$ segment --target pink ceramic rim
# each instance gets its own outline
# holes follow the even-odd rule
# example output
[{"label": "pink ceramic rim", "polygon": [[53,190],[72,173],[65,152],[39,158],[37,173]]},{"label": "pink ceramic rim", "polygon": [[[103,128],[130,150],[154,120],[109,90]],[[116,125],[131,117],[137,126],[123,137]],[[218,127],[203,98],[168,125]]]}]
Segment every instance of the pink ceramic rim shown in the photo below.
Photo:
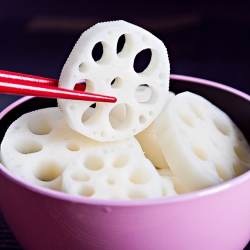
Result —
[{"label": "pink ceramic rim", "polygon": [[196,83],[210,86],[221,89],[225,91],[230,92],[243,98],[249,101],[250,101],[250,96],[247,94],[243,92],[228,86],[215,82],[208,80],[206,80],[194,77],[179,75],[171,74],[170,77],[173,80],[180,80],[192,82]]},{"label": "pink ceramic rim", "polygon": [[[250,171],[247,172],[238,177],[213,187],[208,188],[201,190],[167,198],[152,199],[138,200],[127,201],[113,200],[105,200],[95,199],[83,197],[72,196],[68,194],[57,191],[51,190],[41,187],[30,184],[24,181],[18,177],[13,174],[0,163],[0,173],[10,180],[14,183],[35,192],[45,196],[74,203],[93,205],[110,206],[145,206],[162,204],[169,203],[183,202],[188,200],[199,199],[203,197],[215,194],[219,192],[225,191],[246,181],[250,181]],[[179,80],[201,84],[221,89],[239,96],[248,101],[250,101],[250,96],[240,91],[235,89],[216,82],[211,81],[193,77],[172,74],[170,77],[173,80]],[[24,97],[13,103],[3,110],[0,114],[0,120],[10,111],[22,103],[34,97]]]}]

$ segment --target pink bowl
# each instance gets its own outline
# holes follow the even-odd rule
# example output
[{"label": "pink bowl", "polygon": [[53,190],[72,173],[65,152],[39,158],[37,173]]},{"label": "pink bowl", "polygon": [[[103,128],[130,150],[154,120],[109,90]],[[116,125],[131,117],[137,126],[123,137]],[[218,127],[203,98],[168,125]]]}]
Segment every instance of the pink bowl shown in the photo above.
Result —
[{"label": "pink bowl", "polygon": [[[83,249],[148,249],[176,249],[200,249],[205,250],[242,249],[248,244],[250,237],[250,200],[249,196],[250,184],[250,171],[234,179],[214,187],[170,198],[162,199],[130,201],[109,201],[70,196],[66,194],[31,185],[15,176],[0,164],[0,205],[4,216],[11,230],[23,248],[28,250]],[[183,76],[171,75],[171,90],[176,93],[188,90],[201,95],[208,99],[229,114],[250,142],[250,96],[234,89],[214,82]],[[25,97],[14,103],[0,113],[0,141],[9,124],[20,115],[35,109],[55,105],[55,101],[45,99]]]}]

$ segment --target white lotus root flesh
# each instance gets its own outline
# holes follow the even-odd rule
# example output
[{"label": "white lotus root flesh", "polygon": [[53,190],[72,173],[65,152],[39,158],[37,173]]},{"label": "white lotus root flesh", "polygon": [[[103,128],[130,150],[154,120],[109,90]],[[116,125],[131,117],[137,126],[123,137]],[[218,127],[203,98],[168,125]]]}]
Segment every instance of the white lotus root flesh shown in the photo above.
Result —
[{"label": "white lotus root flesh", "polygon": [[33,184],[56,190],[61,190],[61,184],[62,174],[67,164],[80,153],[84,152],[87,148],[100,147],[107,148],[105,147],[114,146],[129,148],[138,154],[144,156],[138,141],[133,137],[125,140],[113,142],[99,142],[91,139],[74,131],[67,125],[59,108],[48,108],[31,112],[23,115],[10,125],[5,135],[1,145],[1,163],[12,172],[23,179]]},{"label": "white lotus root flesh", "polygon": [[172,182],[173,187],[172,190],[171,195],[187,193],[191,191],[183,185],[177,176],[176,177],[170,169],[161,168],[163,169],[158,169],[157,171],[161,177],[162,179],[163,193],[170,193],[166,187],[166,185],[171,185],[170,181],[171,182]]},{"label": "white lotus root flesh", "polygon": [[[139,142],[144,152],[146,157],[153,163],[156,168],[163,169],[169,169],[168,163],[167,162],[165,158],[159,145],[158,140],[156,136],[154,125],[154,120],[148,127],[136,135],[135,136],[135,137]],[[165,105],[168,105],[170,101],[174,98],[175,94],[173,92],[169,92],[168,95]],[[142,94],[141,92],[141,96],[143,96]]]},{"label": "white lotus root flesh", "polygon": [[[163,197],[161,181],[161,178],[151,162],[147,159],[142,154],[138,155],[134,150],[116,147],[117,148],[91,148],[86,150],[76,158],[71,161],[66,168],[63,174],[62,186],[64,192],[75,195],[101,199],[119,199],[128,200],[135,199],[158,198]],[[171,182],[168,188],[167,189],[171,190]]]},{"label": "white lotus root flesh", "polygon": [[169,105],[165,106],[161,113],[155,120],[155,129],[159,144],[172,172],[176,175],[184,186],[191,190],[196,190],[219,184],[243,173],[250,169],[250,149],[247,141],[241,132],[227,115],[221,110],[202,97],[189,92],[184,92],[175,96]]},{"label": "white lotus root flesh", "polygon": [[[165,103],[169,87],[169,63],[167,51],[163,43],[157,38],[147,31],[139,27],[124,21],[115,21],[111,22],[98,23],[83,33],[77,42],[63,68],[61,74],[59,81],[59,86],[63,88],[74,89],[76,84],[83,80],[86,82],[86,91],[106,95],[114,96],[118,99],[116,103],[105,103],[103,102],[93,103],[86,101],[81,101],[58,99],[58,104],[64,115],[67,122],[72,129],[95,140],[102,141],[114,141],[128,138],[138,133],[148,126],[155,119],[162,109]],[[145,52],[149,52],[150,62],[142,69],[135,69],[136,60]],[[125,110],[120,116],[117,123],[112,123],[111,118],[116,111],[121,107]],[[147,86],[150,93],[146,99],[140,97],[141,86]],[[94,51],[100,45],[102,49],[102,54],[100,58],[96,59],[93,55]],[[88,112],[89,107],[94,104],[95,106],[94,112],[86,118],[85,112]],[[123,47],[119,51],[118,44],[124,37],[125,41]]]}]

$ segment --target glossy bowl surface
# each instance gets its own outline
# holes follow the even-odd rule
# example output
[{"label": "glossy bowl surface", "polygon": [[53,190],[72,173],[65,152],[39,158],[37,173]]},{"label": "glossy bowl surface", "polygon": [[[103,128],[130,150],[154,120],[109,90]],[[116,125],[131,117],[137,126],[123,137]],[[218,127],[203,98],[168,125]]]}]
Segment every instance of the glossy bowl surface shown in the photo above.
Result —
[{"label": "glossy bowl surface", "polygon": [[[150,200],[123,201],[96,200],[87,198],[77,197],[31,185],[23,181],[11,173],[0,164],[0,205],[4,216],[11,230],[23,248],[28,250],[81,249],[117,249],[121,250],[130,249],[155,249],[159,250],[163,249],[186,250],[192,249],[215,250],[225,249],[229,250],[242,249],[248,244],[250,237],[250,171],[234,179],[214,187],[174,197]],[[190,91],[202,95],[226,112],[230,116],[243,132],[250,142],[250,96],[229,87],[213,82],[185,76],[171,75],[170,89],[176,93]],[[25,97],[12,104],[0,113],[0,142],[8,126],[17,118],[24,113],[37,109],[57,105],[55,100]]]}]

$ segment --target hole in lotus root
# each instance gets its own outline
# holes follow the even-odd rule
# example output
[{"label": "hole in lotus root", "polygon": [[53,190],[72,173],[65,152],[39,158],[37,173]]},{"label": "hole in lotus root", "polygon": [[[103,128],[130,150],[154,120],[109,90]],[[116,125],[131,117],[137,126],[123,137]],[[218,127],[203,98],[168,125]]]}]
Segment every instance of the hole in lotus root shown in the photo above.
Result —
[{"label": "hole in lotus root", "polygon": [[143,169],[138,169],[134,170],[131,174],[129,179],[132,183],[137,184],[144,184],[150,181],[151,177],[150,173],[147,172]]},{"label": "hole in lotus root", "polygon": [[118,77],[116,77],[116,78],[112,80],[111,84],[111,88],[116,89],[120,88],[122,85],[122,79]]},{"label": "hole in lotus root", "polygon": [[147,197],[148,196],[144,193],[140,191],[136,190],[130,190],[128,193],[128,197],[132,199],[146,199]]},{"label": "hole in lotus root", "polygon": [[20,140],[15,146],[15,150],[22,154],[29,154],[38,152],[42,150],[43,149],[43,145],[39,142],[34,140],[28,139],[22,139],[24,140]]},{"label": "hole in lotus root", "polygon": [[179,109],[178,109],[177,113],[178,115],[184,123],[186,123],[188,126],[193,127],[195,126],[195,119],[191,112],[190,111],[186,109],[181,108]]},{"label": "hole in lotus root", "polygon": [[78,194],[82,196],[89,197],[93,195],[95,191],[93,187],[89,186],[85,186],[81,188],[78,192]]},{"label": "hole in lotus root", "polygon": [[243,166],[238,164],[234,164],[233,167],[233,168],[235,172],[236,176],[239,176],[247,171]]},{"label": "hole in lotus root", "polygon": [[135,91],[135,97],[136,101],[140,103],[144,103],[149,101],[152,95],[152,91],[150,87],[146,84],[142,84],[138,86]]},{"label": "hole in lotus root", "polygon": [[109,114],[109,120],[112,127],[113,128],[117,130],[121,129],[124,127],[121,125],[126,125],[127,120],[128,118],[127,105],[122,103],[120,104],[118,104],[112,108],[112,109]]},{"label": "hole in lotus root", "polygon": [[73,142],[69,142],[66,146],[67,149],[71,151],[79,151],[80,149],[80,147],[77,143]]},{"label": "hole in lotus root", "polygon": [[204,113],[200,106],[199,106],[195,103],[189,102],[189,105],[190,107],[197,117],[198,118],[202,120],[204,120]]},{"label": "hole in lotus root", "polygon": [[227,136],[230,134],[230,129],[227,123],[225,123],[227,122],[218,117],[217,117],[213,119],[213,121],[217,129],[223,134]]},{"label": "hole in lotus root", "polygon": [[103,137],[106,137],[107,136],[107,132],[105,131],[101,131],[101,134],[99,134]]},{"label": "hole in lotus root", "polygon": [[35,170],[34,172],[34,176],[38,179],[42,181],[50,181],[54,180],[60,176],[62,174],[63,170],[61,166],[53,160],[43,160]]},{"label": "hole in lotus root", "polygon": [[[94,115],[96,106],[95,102],[94,104],[93,104],[83,112],[82,117],[82,123],[84,123],[90,120],[90,118]],[[84,125],[88,125],[87,123]]]},{"label": "hole in lotus root", "polygon": [[196,156],[200,159],[204,161],[206,161],[208,158],[208,153],[204,145],[198,144],[193,144],[192,147],[192,149]]},{"label": "hole in lotus root", "polygon": [[238,146],[236,146],[235,145],[234,150],[239,159],[245,163],[250,163],[250,155],[246,149],[242,147]]},{"label": "hole in lotus root", "polygon": [[149,65],[151,61],[152,56],[152,52],[151,49],[148,48],[141,51],[137,54],[134,60],[134,65],[133,65],[135,73],[140,73],[146,70]]},{"label": "hole in lotus root", "polygon": [[108,184],[113,185],[115,184],[115,179],[113,178],[108,178],[107,181]]},{"label": "hole in lotus root", "polygon": [[75,83],[74,90],[81,91],[85,91],[86,89],[86,81],[83,79],[79,80],[76,84]]},{"label": "hole in lotus root", "polygon": [[117,42],[117,49],[116,50],[118,55],[123,49],[126,41],[126,39],[125,34],[124,34],[120,36]]},{"label": "hole in lotus root", "polygon": [[76,83],[76,84],[74,88],[74,89],[79,91],[94,92],[94,85],[92,81],[88,79],[81,79],[77,82]]},{"label": "hole in lotus root", "polygon": [[133,41],[132,36],[128,34],[124,34],[120,36],[117,42],[117,55],[121,58],[127,57],[131,52],[132,51]]},{"label": "hole in lotus root", "polygon": [[90,179],[89,175],[81,171],[74,171],[76,172],[72,173],[71,178],[76,181],[88,181]]},{"label": "hole in lotus root", "polygon": [[147,120],[146,116],[142,115],[140,115],[139,117],[139,121],[142,125],[143,124],[147,122]]},{"label": "hole in lotus root", "polygon": [[128,162],[129,160],[129,156],[126,154],[120,154],[118,155],[117,155],[113,163],[113,167],[116,168],[121,168],[125,166]]},{"label": "hole in lotus root", "polygon": [[229,175],[225,170],[225,168],[221,167],[223,166],[218,163],[216,163],[215,166],[217,172],[220,177],[225,181],[229,180],[230,179],[231,179]]},{"label": "hole in lotus root", "polygon": [[99,64],[105,64],[109,62],[110,61],[112,52],[108,44],[104,42],[97,42],[93,48],[92,53],[92,57],[95,62]]},{"label": "hole in lotus root", "polygon": [[103,54],[103,46],[101,42],[97,42],[99,43],[96,43],[92,50],[92,56],[94,60],[94,61],[98,61],[102,58]]},{"label": "hole in lotus root", "polygon": [[27,124],[28,129],[34,134],[37,135],[44,135],[48,134],[52,131],[53,127],[52,126],[48,121],[44,119],[39,119],[37,116],[36,119],[29,120]]},{"label": "hole in lotus root", "polygon": [[104,163],[103,158],[95,154],[89,155],[88,155],[84,161],[83,165],[88,169],[91,170],[99,170],[103,168],[104,167]]}]

